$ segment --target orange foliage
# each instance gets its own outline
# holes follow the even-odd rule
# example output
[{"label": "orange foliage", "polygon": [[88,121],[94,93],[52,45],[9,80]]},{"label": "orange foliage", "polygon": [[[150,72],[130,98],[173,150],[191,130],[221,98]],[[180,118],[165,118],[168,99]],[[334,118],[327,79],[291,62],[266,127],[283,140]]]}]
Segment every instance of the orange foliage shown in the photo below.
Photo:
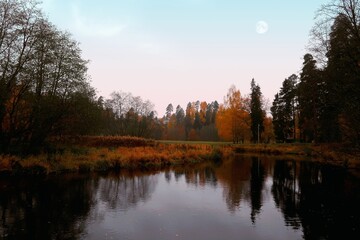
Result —
[{"label": "orange foliage", "polygon": [[203,126],[206,122],[206,112],[208,104],[207,105],[206,101],[204,101],[200,103],[200,120]]},{"label": "orange foliage", "polygon": [[273,129],[272,118],[270,117],[265,117],[264,120],[264,128],[263,137],[264,141],[268,143],[275,139],[275,135]]},{"label": "orange foliage", "polygon": [[192,130],[190,131],[188,136],[188,140],[192,141],[196,141],[199,140],[199,136],[198,132],[194,129],[190,129]]},{"label": "orange foliage", "polygon": [[246,107],[244,103],[246,100],[241,97],[240,91],[235,88],[235,86],[231,86],[227,95],[224,101],[224,104],[220,105],[216,120],[216,126],[218,130],[219,137],[223,140],[228,141],[233,141],[234,143],[243,142],[249,138],[250,134],[250,116],[248,111],[246,111]]},{"label": "orange foliage", "polygon": [[232,128],[230,112],[222,105],[220,105],[216,118],[216,126],[218,130],[218,134],[220,138],[221,139],[225,141],[232,141]]}]

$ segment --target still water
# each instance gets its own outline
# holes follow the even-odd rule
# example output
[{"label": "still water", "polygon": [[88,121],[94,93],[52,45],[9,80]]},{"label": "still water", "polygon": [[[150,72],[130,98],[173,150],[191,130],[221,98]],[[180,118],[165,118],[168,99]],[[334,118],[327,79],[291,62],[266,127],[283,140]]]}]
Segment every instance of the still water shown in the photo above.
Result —
[{"label": "still water", "polygon": [[96,174],[51,176],[46,178],[24,179],[4,178],[0,179],[0,239],[163,239],[277,239],[360,239],[360,180],[343,169],[308,161],[280,160],[263,156],[259,157],[237,156],[236,158],[218,163],[209,163],[185,167],[178,167],[156,171],[125,171],[103,175]]}]

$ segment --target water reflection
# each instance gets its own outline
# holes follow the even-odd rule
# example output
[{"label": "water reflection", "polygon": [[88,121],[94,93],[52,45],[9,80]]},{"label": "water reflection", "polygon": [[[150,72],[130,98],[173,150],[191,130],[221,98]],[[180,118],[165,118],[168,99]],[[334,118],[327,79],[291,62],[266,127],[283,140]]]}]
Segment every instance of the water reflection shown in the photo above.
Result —
[{"label": "water reflection", "polygon": [[170,182],[171,178],[171,172],[174,172],[174,176],[176,181],[179,182],[183,176],[185,178],[185,182],[196,187],[200,187],[209,186],[216,187],[217,185],[217,177],[215,171],[215,165],[211,163],[204,163],[206,164],[201,164],[197,165],[194,169],[194,166],[182,167],[176,167],[165,171],[165,178],[167,182]]},{"label": "water reflection", "polygon": [[32,179],[31,185],[27,180],[17,180],[13,179],[12,182],[2,182],[1,186],[0,203],[1,226],[0,227],[0,238],[17,239],[76,239],[80,237],[85,227],[84,220],[94,202],[93,181],[88,179],[67,178],[61,181],[51,179],[44,181],[41,179]]},{"label": "water reflection", "polygon": [[252,157],[251,173],[250,184],[250,188],[251,210],[251,219],[252,223],[255,223],[256,217],[260,212],[262,205],[263,200],[262,199],[262,192],[264,184],[265,175],[265,171],[260,159],[257,157]]},{"label": "water reflection", "polygon": [[[175,238],[180,228],[186,239],[199,238],[215,239],[221,235],[224,239],[235,239],[242,237],[249,239],[300,239],[353,239],[353,236],[360,236],[360,180],[348,174],[346,170],[316,163],[310,161],[280,160],[264,156],[253,157],[240,155],[232,159],[224,161],[220,164],[209,163],[184,167],[176,167],[153,172],[125,171],[103,175],[77,175],[55,176],[44,179],[0,179],[0,238],[7,239],[94,239],[103,238],[110,228],[115,240],[126,237],[130,239],[146,239],[150,236],[160,239]],[[136,229],[137,225],[145,227]]]},{"label": "water reflection", "polygon": [[106,207],[115,210],[115,209],[126,210],[131,207],[135,207],[140,202],[144,202],[148,200],[155,189],[157,182],[157,176],[150,172],[146,173],[137,172],[131,171],[125,171],[120,174],[113,174],[99,179],[99,200],[106,204]]},{"label": "water reflection", "polygon": [[[355,181],[351,179],[344,169],[340,169],[329,166],[310,163],[311,162],[299,162],[300,168],[298,175],[298,187],[299,191],[297,203],[293,210],[300,220],[304,233],[305,239],[352,239],[356,236],[360,236],[360,211],[359,202],[360,198],[359,191],[359,181]],[[285,217],[290,214],[284,212]]]},{"label": "water reflection", "polygon": [[244,161],[243,157],[239,157],[232,161],[228,161],[224,162],[220,169],[219,167],[216,172],[220,183],[221,183],[224,188],[223,191],[223,196],[229,211],[233,213],[237,210],[239,210],[240,206],[241,200],[249,197],[250,188],[249,184],[249,180],[251,176],[251,170],[250,172],[251,165],[251,161]]},{"label": "water reflection", "polygon": [[[273,177],[273,184],[271,189],[276,206],[281,210],[284,216],[284,221],[287,226],[291,226],[295,229],[299,229],[301,225],[300,218],[298,214],[299,200],[299,196],[297,177],[295,177],[299,175],[297,172],[298,166],[297,168],[298,162],[290,160],[288,161],[277,161],[274,166]],[[309,173],[303,173],[307,175]]]},{"label": "water reflection", "polygon": [[302,227],[305,239],[353,239],[353,236],[359,236],[360,226],[359,189],[359,181],[355,181],[351,179],[344,169],[335,168],[330,166],[317,164],[311,162],[277,161],[274,168],[273,183],[272,191],[277,206],[282,212],[284,217],[285,223],[296,229]]}]

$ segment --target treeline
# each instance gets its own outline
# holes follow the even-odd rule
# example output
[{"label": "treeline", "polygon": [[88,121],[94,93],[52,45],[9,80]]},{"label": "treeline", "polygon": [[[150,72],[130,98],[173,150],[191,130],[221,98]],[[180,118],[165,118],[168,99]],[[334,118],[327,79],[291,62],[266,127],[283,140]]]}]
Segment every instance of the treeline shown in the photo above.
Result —
[{"label": "treeline", "polygon": [[[68,136],[89,135],[112,136],[131,136],[158,139],[219,141],[246,142],[268,141],[271,137],[271,121],[266,116],[263,98],[259,87],[253,79],[251,83],[251,92],[249,96],[242,97],[239,90],[232,86],[225,98],[224,103],[220,104],[216,101],[209,103],[197,101],[188,103],[185,109],[178,105],[175,109],[171,104],[167,107],[165,117],[157,118],[153,103],[131,94],[119,91],[113,92],[108,99],[101,97],[97,97],[95,89],[91,86],[87,72],[87,61],[82,58],[79,43],[74,40],[69,33],[60,31],[45,18],[40,10],[36,1],[30,0],[9,0],[0,2],[0,153],[30,154],[50,150],[55,139],[64,139]],[[60,136],[65,138],[55,138]]]},{"label": "treeline", "polygon": [[302,69],[300,75],[292,75],[285,80],[278,94],[276,94],[271,109],[275,134],[278,141],[292,141],[297,140],[305,142],[340,142],[359,146],[360,142],[360,13],[360,2],[355,0],[336,0],[332,4],[324,5],[318,12],[317,21],[312,31],[311,46],[312,53],[305,54]]},{"label": "treeline", "polygon": [[185,111],[179,104],[174,111],[172,103],[167,106],[165,115],[161,120],[164,125],[163,139],[176,140],[229,141],[234,143],[255,142],[269,142],[273,137],[271,118],[266,115],[266,108],[260,88],[253,78],[251,82],[251,94],[248,96],[241,96],[240,90],[236,89],[234,85],[230,87],[227,94],[224,99],[224,103],[220,104],[216,101],[210,103],[197,101],[188,103]]},{"label": "treeline", "polygon": [[[87,62],[81,58],[81,51],[77,42],[71,39],[68,33],[62,32],[45,19],[34,1],[12,1],[0,1],[0,137],[0,147],[3,152],[7,152],[12,147],[26,148],[27,151],[38,148],[49,134],[63,131],[67,124],[77,120],[75,116],[84,111],[82,107],[89,101],[88,97],[94,94],[88,83],[86,74],[87,68]],[[75,103],[82,102],[82,106]]]},{"label": "treeline", "polygon": [[148,101],[144,101],[139,97],[135,97],[130,94],[114,93],[110,99],[97,98],[95,91],[90,85],[89,77],[87,75],[87,61],[82,58],[78,42],[72,39],[69,33],[60,31],[45,18],[40,10],[36,1],[30,0],[8,0],[0,2],[0,153],[36,153],[46,146],[46,139],[52,136],[67,135],[126,135],[152,137],[153,130],[157,125],[153,105]]},{"label": "treeline", "polygon": [[219,105],[217,101],[214,101],[211,103],[197,101],[195,102],[189,102],[187,105],[185,110],[178,104],[175,110],[172,104],[170,104],[167,106],[165,115],[162,120],[164,127],[162,138],[170,140],[195,140],[218,141],[219,139],[218,133],[215,125],[217,113],[219,109]]}]

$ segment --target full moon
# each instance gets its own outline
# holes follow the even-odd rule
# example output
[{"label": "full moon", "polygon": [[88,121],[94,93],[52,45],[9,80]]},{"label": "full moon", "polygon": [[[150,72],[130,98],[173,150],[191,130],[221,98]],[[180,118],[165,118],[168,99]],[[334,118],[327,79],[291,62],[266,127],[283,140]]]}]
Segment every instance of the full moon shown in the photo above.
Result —
[{"label": "full moon", "polygon": [[258,21],[256,25],[256,32],[259,34],[263,34],[267,32],[269,27],[268,26],[267,22],[263,21]]}]

